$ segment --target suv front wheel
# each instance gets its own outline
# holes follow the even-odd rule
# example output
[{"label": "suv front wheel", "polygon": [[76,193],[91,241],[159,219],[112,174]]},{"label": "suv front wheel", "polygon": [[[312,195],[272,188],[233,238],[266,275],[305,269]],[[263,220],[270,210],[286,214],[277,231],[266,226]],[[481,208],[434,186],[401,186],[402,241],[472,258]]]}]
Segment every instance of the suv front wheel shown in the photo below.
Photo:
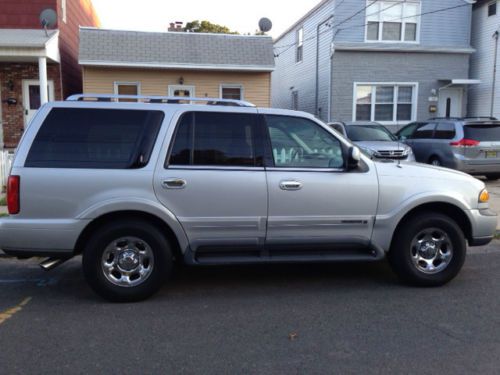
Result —
[{"label": "suv front wheel", "polygon": [[464,235],[459,226],[449,216],[430,212],[417,215],[404,222],[395,234],[388,258],[393,269],[400,279],[411,284],[421,286],[437,286],[445,284],[455,277],[462,267],[465,260],[466,246]]},{"label": "suv front wheel", "polygon": [[92,235],[83,252],[83,272],[88,283],[95,292],[106,299],[115,302],[132,302],[145,299],[157,291],[162,285],[171,272],[173,264],[172,255],[169,244],[165,237],[157,227],[145,221],[135,220],[120,220],[103,226]]}]

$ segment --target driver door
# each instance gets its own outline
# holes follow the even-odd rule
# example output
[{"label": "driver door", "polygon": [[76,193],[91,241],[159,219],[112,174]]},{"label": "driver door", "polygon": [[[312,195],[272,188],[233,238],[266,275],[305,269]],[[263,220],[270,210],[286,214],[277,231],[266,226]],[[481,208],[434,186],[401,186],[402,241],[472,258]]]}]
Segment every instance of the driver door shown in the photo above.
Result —
[{"label": "driver door", "polygon": [[265,121],[270,140],[273,166],[266,168],[269,195],[268,226],[266,241],[266,248],[281,247],[305,247],[309,250],[328,247],[330,249],[352,243],[367,245],[370,241],[378,199],[378,181],[374,167],[363,170],[345,171],[341,142],[331,133],[314,121],[305,118],[276,115],[266,115]]}]

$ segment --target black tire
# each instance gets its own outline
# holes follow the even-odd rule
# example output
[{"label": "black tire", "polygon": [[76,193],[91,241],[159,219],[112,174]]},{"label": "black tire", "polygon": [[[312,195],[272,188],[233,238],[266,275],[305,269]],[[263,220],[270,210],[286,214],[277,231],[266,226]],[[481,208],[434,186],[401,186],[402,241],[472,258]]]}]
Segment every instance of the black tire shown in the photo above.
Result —
[{"label": "black tire", "polygon": [[442,166],[442,163],[438,156],[434,156],[429,159],[429,163],[427,163],[435,166]]},{"label": "black tire", "polygon": [[[401,280],[412,285],[429,287],[442,285],[450,281],[458,274],[464,263],[466,255],[466,244],[464,234],[456,222],[449,217],[438,213],[426,212],[414,216],[405,221],[395,234],[388,257],[389,262],[393,270]],[[412,252],[415,252],[415,248],[412,248],[412,243],[421,232],[427,230],[436,228],[448,235],[448,240],[452,246],[452,255],[446,267],[442,270],[436,273],[430,274],[424,272],[418,268],[413,259]]]},{"label": "black tire", "polygon": [[[82,262],[85,279],[93,290],[102,297],[113,302],[134,302],[146,299],[159,290],[166,280],[171,274],[173,266],[173,258],[171,248],[166,238],[157,227],[148,222],[139,220],[125,219],[106,224],[98,229],[90,238],[84,249]],[[144,242],[133,241],[137,243],[145,243],[148,248],[148,252],[153,254],[153,261],[145,266],[150,266],[149,276],[135,286],[124,286],[116,285],[108,279],[102,266],[103,255],[107,247],[121,238],[134,238]]]},{"label": "black tire", "polygon": [[488,181],[494,181],[500,179],[500,174],[488,174],[485,176]]}]

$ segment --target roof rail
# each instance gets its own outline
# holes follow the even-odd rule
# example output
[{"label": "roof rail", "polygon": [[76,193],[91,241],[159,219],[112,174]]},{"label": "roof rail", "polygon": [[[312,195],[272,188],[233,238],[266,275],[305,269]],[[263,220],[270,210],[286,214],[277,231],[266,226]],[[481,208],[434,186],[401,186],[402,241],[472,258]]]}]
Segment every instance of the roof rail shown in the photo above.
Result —
[{"label": "roof rail", "polygon": [[215,98],[180,97],[170,96],[155,96],[133,95],[100,94],[75,94],[67,98],[66,101],[92,101],[113,102],[117,102],[121,99],[130,100],[137,100],[138,102],[149,103],[181,104],[191,103],[192,102],[203,102],[207,105],[234,106],[245,107],[255,107],[254,104],[246,101],[238,100]]}]

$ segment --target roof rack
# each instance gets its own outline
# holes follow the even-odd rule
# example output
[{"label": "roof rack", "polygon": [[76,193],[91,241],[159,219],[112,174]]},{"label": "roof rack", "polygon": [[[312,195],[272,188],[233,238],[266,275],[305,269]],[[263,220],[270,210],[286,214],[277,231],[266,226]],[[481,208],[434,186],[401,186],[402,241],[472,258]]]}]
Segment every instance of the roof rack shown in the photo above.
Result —
[{"label": "roof rack", "polygon": [[469,117],[434,117],[427,119],[430,120],[476,120],[491,120],[495,121],[498,120],[497,118],[489,116],[473,116]]},{"label": "roof rack", "polygon": [[65,101],[88,101],[111,102],[117,102],[121,99],[128,100],[137,100],[138,102],[149,103],[181,104],[188,104],[195,102],[205,103],[207,105],[231,106],[246,107],[255,107],[254,104],[246,101],[238,100],[215,98],[180,97],[170,96],[155,96],[133,95],[100,94],[77,94],[68,97]]}]

